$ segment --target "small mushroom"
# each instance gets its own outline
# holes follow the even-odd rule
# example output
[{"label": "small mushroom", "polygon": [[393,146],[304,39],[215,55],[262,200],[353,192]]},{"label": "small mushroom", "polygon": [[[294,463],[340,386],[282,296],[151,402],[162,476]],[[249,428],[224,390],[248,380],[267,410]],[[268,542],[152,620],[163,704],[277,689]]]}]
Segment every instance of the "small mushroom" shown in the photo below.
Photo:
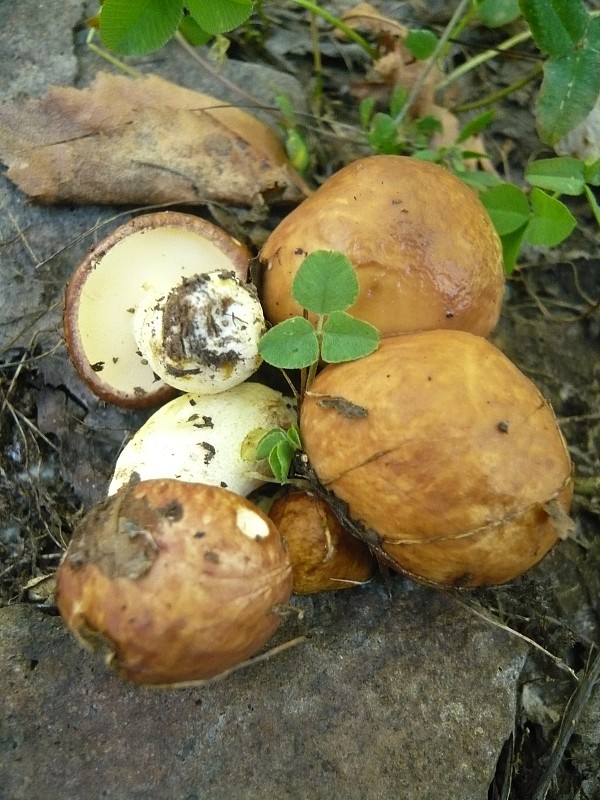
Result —
[{"label": "small mushroom", "polygon": [[257,370],[262,361],[258,349],[258,343],[266,327],[263,313],[254,285],[242,283],[233,272],[219,270],[200,274],[184,279],[167,295],[139,307],[134,316],[134,335],[140,352],[144,355],[153,371],[167,384],[183,391],[210,394],[223,391],[244,381]]},{"label": "small mushroom", "polygon": [[303,595],[350,588],[369,581],[374,574],[376,563],[367,546],[342,526],[324,500],[304,491],[294,491],[276,499],[269,511],[269,517],[275,523],[287,546],[292,568],[294,594]]},{"label": "small mushroom", "polygon": [[218,394],[210,395],[185,394],[169,402],[156,411],[125,446],[117,461],[113,478],[109,487],[109,494],[116,492],[120,487],[133,481],[154,478],[173,478],[225,487],[241,495],[246,495],[265,481],[268,474],[266,463],[257,461],[255,456],[257,444],[265,433],[276,427],[286,428],[296,420],[294,401],[271,388],[259,383],[246,382]]},{"label": "small mushroom", "polygon": [[282,220],[269,237],[259,256],[263,265],[261,298],[267,319],[274,324],[303,312],[292,296],[291,289],[296,272],[307,255],[317,250],[342,251],[355,266],[360,288],[358,299],[348,312],[374,325],[383,337],[420,330],[450,328],[487,336],[498,322],[504,289],[504,278],[501,242],[483,205],[474,190],[441,166],[414,158],[381,154],[357,160],[332,175],[307,199]]},{"label": "small mushroom", "polygon": [[141,684],[169,686],[209,679],[240,664],[259,650],[277,629],[283,619],[277,608],[289,602],[292,580],[287,553],[275,525],[246,499],[220,488],[171,480],[155,480],[130,486],[95,506],[77,528],[57,574],[57,606],[68,627],[85,646],[103,653],[108,664],[122,677]]},{"label": "small mushroom", "polygon": [[146,308],[159,298],[165,296],[185,278],[212,271],[232,271],[242,283],[247,277],[250,252],[220,228],[199,217],[175,212],[160,212],[135,218],[114,231],[94,248],[77,268],[68,285],[65,298],[64,323],[67,347],[73,364],[88,387],[102,399],[124,407],[153,407],[174,396],[174,389],[158,377],[146,356],[140,351],[134,335],[134,321],[137,308]]}]

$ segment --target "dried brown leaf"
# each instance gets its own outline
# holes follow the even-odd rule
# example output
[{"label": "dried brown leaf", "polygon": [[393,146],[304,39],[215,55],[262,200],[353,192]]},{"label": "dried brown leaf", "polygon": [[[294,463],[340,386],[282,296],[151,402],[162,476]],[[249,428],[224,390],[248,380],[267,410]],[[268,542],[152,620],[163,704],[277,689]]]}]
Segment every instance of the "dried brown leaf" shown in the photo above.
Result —
[{"label": "dried brown leaf", "polygon": [[43,203],[120,204],[223,202],[250,207],[261,197],[298,201],[306,195],[306,187],[290,165],[277,134],[253,116],[212,97],[175,85],[153,74],[137,78],[99,73],[90,88],[82,90],[66,87],[53,87],[40,99],[9,102],[0,107],[0,159],[9,167],[7,176],[32,198]]}]

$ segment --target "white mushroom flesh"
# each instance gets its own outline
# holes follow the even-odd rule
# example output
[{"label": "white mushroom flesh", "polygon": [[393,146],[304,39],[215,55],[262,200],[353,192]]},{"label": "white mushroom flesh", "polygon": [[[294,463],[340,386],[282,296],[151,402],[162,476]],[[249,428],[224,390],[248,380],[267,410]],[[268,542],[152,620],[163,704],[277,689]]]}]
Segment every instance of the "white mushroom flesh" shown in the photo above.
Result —
[{"label": "white mushroom flesh", "polygon": [[134,316],[134,333],[139,351],[144,355],[153,371],[166,383],[182,391],[210,394],[224,391],[246,380],[259,367],[262,360],[258,351],[258,343],[266,328],[263,312],[256,291],[252,285],[242,283],[232,271],[217,270],[185,278],[165,296],[155,298],[147,307],[140,307]]},{"label": "white mushroom flesh", "polygon": [[256,446],[264,434],[275,427],[286,428],[296,420],[295,402],[263,384],[247,382],[215,395],[185,394],[168,403],[155,412],[127,444],[118,459],[108,493],[112,494],[131,481],[158,478],[171,478],[220,486],[245,496],[263,483],[270,474],[267,462],[255,458]]},{"label": "white mushroom flesh", "polygon": [[145,357],[139,353],[133,332],[133,315],[138,304],[148,305],[150,299],[166,293],[184,277],[208,270],[231,270],[231,261],[216,245],[196,232],[178,227],[163,226],[155,229],[140,230],[122,239],[103,256],[89,273],[79,301],[78,320],[85,357],[106,384],[126,393],[144,394],[156,390],[159,379]]}]

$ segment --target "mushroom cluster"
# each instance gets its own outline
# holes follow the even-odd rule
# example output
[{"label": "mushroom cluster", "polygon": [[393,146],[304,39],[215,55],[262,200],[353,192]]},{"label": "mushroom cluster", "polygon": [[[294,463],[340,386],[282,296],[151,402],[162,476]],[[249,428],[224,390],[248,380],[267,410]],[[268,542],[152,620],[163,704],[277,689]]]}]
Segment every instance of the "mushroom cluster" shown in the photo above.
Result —
[{"label": "mushroom cluster", "polygon": [[[534,385],[487,339],[498,321],[505,286],[500,241],[476,193],[444,169],[424,161],[394,156],[372,156],[341,169],[279,224],[258,255],[263,268],[258,292],[248,281],[249,251],[222,230],[197,217],[169,212],[139,217],[116,231],[91,252],[75,273],[66,292],[65,331],[70,356],[86,385],[102,398],[125,407],[159,407],[122,450],[105,500],[91,511],[76,532],[58,572],[58,607],[80,640],[101,648],[120,675],[141,683],[171,685],[206,679],[228,670],[258,652],[277,628],[289,596],[351,587],[371,580],[377,560],[430,585],[470,587],[508,582],[537,563],[568,530],[572,489],[570,457],[551,409]],[[268,480],[268,463],[256,457],[258,442],[273,428],[286,430],[298,417],[295,400],[250,378],[260,365],[258,341],[268,326],[303,312],[292,298],[292,281],[304,257],[317,250],[340,250],[354,263],[360,295],[348,312],[375,325],[383,335],[379,348],[366,358],[322,367],[302,399],[299,419],[304,455],[296,476],[305,488],[281,491],[266,515],[246,497]]]}]

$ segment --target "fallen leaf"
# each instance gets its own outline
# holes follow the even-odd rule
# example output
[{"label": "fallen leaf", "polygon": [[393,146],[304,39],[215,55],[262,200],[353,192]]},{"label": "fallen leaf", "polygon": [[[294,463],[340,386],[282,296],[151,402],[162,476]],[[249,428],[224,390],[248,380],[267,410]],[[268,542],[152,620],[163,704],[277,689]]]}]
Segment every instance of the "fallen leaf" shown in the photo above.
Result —
[{"label": "fallen leaf", "polygon": [[299,202],[308,192],[301,178],[294,171],[276,134],[258,119],[215,98],[175,85],[155,75],[133,78],[99,72],[90,88],[51,87],[45,97],[23,101],[12,101],[0,106],[0,159],[9,167],[7,176],[32,198],[43,203],[114,204],[139,204],[179,202],[192,203],[221,202],[250,207],[262,198]]}]

